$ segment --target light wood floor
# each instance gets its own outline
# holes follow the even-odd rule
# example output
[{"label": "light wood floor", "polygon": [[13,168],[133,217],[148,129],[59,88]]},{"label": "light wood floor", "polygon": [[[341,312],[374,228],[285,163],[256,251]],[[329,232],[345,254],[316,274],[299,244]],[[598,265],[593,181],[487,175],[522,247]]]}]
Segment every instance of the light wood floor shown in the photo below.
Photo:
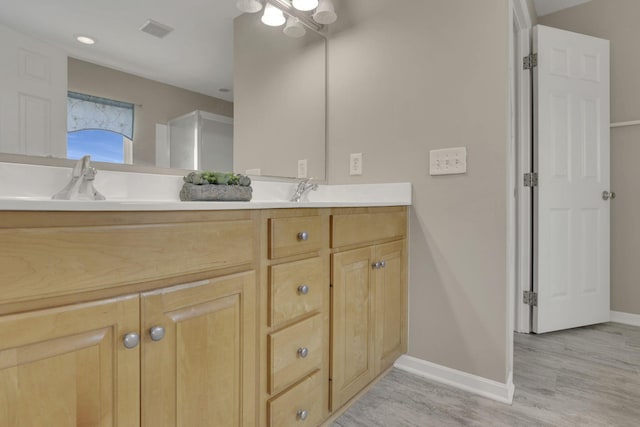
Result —
[{"label": "light wood floor", "polygon": [[513,405],[506,405],[429,381],[402,371],[394,369],[333,423],[333,427],[383,427],[512,426],[579,426],[640,427],[640,328],[611,323],[598,325],[542,335],[515,335],[514,364],[514,380],[516,387]]}]

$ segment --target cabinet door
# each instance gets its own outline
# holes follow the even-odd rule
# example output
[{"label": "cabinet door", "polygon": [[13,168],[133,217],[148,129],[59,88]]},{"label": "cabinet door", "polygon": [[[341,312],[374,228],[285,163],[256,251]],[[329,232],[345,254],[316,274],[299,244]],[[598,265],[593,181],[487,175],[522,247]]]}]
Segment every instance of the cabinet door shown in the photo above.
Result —
[{"label": "cabinet door", "polygon": [[390,367],[399,356],[406,352],[406,281],[404,241],[400,241],[377,246],[375,250],[375,260],[382,263],[382,267],[375,270],[374,278],[376,293],[376,356],[379,364],[378,373]]},{"label": "cabinet door", "polygon": [[374,339],[373,335],[374,327],[374,291],[371,280],[372,266],[372,249],[367,248],[333,254],[332,321],[331,388],[331,410],[337,409],[357,393],[375,377]]},{"label": "cabinet door", "polygon": [[26,427],[31,426],[105,426],[131,427],[139,425],[139,346],[129,349],[124,347],[123,338],[127,333],[139,331],[139,296],[121,298],[0,317],[0,426]]},{"label": "cabinet door", "polygon": [[[209,426],[246,427],[255,425],[255,397],[256,389],[255,356],[256,352],[255,317],[255,276],[253,271],[222,278],[173,287],[143,294],[142,301],[143,342],[142,355],[142,425],[148,427],[205,427]],[[156,329],[155,339],[150,332],[153,328],[164,328],[164,335]]]}]

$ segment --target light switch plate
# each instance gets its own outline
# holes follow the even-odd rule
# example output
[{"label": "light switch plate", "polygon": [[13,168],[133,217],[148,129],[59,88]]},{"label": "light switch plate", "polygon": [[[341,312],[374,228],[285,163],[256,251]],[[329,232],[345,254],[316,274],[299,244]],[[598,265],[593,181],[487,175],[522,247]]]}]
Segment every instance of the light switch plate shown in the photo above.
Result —
[{"label": "light switch plate", "polygon": [[467,152],[466,147],[458,147],[453,148],[434,150],[430,150],[429,171],[430,175],[439,175],[462,174],[467,173]]}]

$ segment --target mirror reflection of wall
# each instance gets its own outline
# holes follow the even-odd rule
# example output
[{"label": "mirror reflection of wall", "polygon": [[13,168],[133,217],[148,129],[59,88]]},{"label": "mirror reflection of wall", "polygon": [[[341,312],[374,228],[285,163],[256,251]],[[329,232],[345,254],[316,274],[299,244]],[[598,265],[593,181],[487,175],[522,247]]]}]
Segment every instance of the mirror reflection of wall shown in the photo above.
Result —
[{"label": "mirror reflection of wall", "polygon": [[261,13],[241,15],[234,20],[234,73],[235,169],[240,172],[259,169],[262,175],[298,176],[298,160],[307,160],[307,178],[325,179],[325,124],[326,76],[325,67],[326,39],[309,29],[303,37],[293,38],[283,34],[282,27],[267,27],[260,21]]},{"label": "mirror reflection of wall", "polygon": [[[295,40],[282,34],[284,26],[274,29],[261,24],[242,33],[234,29],[234,18],[259,21],[261,13],[242,16],[234,1],[202,3],[198,0],[185,0],[181,2],[158,2],[154,0],[116,1],[99,5],[85,0],[22,0],[0,3],[0,160],[64,165],[71,163],[33,159],[28,156],[64,158],[81,155],[82,137],[90,141],[105,136],[95,129],[77,129],[75,135],[67,136],[67,91],[102,99],[98,104],[112,103],[133,105],[134,127],[131,137],[118,133],[106,138],[103,160],[145,166],[136,170],[148,172],[147,165],[165,167],[168,147],[167,121],[197,111],[230,118],[234,117],[235,81],[240,81],[242,121],[234,120],[234,140],[238,131],[241,136],[237,172],[260,168],[263,175],[297,176],[296,164],[301,158],[309,161],[309,176],[324,179],[325,39],[310,30],[304,38]],[[234,30],[249,48],[243,60],[234,62]],[[150,25],[150,17],[173,30],[162,38],[143,30]],[[78,33],[96,38],[94,45],[78,43]],[[134,83],[124,83],[124,76],[130,77]],[[145,87],[151,88],[149,96],[142,93]],[[7,157],[4,153],[25,155]]]},{"label": "mirror reflection of wall", "polygon": [[135,105],[135,117],[133,141],[133,160],[135,164],[144,165],[156,165],[156,124],[166,124],[171,120],[197,110],[232,118],[233,112],[233,103],[224,100],[193,92],[87,62],[69,58],[68,65],[68,87],[69,91],[77,92],[130,103]]}]

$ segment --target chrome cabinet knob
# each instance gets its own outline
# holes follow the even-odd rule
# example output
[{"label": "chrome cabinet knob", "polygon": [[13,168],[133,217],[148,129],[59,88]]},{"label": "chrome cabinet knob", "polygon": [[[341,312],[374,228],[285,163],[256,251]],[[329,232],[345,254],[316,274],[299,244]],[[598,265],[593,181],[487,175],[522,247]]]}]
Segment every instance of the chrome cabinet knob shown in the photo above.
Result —
[{"label": "chrome cabinet knob", "polygon": [[380,267],[382,268],[386,267],[386,263],[384,260],[380,262]]},{"label": "chrome cabinet knob", "polygon": [[302,347],[297,350],[297,354],[302,358],[306,358],[308,356],[309,352],[308,348],[304,347]]},{"label": "chrome cabinet knob", "polygon": [[298,290],[298,293],[302,295],[307,295],[309,291],[309,286],[305,284],[301,285],[300,285],[297,290]]},{"label": "chrome cabinet knob", "polygon": [[376,263],[372,263],[372,268],[375,269],[379,269],[381,267],[381,263],[379,262],[374,262]]},{"label": "chrome cabinet knob", "polygon": [[305,231],[303,231],[298,233],[297,238],[300,241],[307,241],[309,237],[309,233]]},{"label": "chrome cabinet knob", "polygon": [[165,331],[164,327],[160,326],[154,326],[150,328],[149,333],[152,341],[159,341],[163,339],[165,335]]},{"label": "chrome cabinet knob", "polygon": [[615,199],[616,195],[615,192],[609,192],[605,190],[605,191],[602,192],[602,196],[603,200],[607,201],[607,200],[611,199],[611,200]]},{"label": "chrome cabinet knob", "polygon": [[123,339],[123,343],[125,347],[125,348],[130,349],[136,348],[140,341],[140,337],[138,333],[134,332],[130,332],[125,335]]},{"label": "chrome cabinet knob", "polygon": [[297,417],[297,419],[305,421],[308,416],[308,411],[306,410],[300,409],[302,410],[298,410],[296,415]]}]

